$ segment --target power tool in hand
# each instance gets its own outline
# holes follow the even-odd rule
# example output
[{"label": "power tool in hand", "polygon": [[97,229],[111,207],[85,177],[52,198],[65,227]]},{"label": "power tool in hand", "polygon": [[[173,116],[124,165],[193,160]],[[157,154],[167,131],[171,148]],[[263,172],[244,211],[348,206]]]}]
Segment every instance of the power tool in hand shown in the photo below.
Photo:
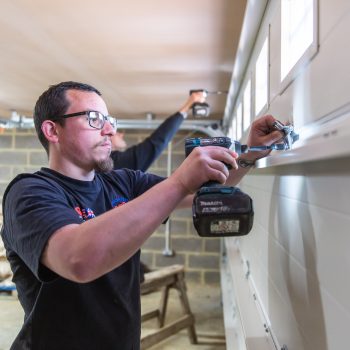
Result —
[{"label": "power tool in hand", "polygon": [[[204,102],[197,102],[192,105],[192,115],[195,117],[208,117],[210,114],[210,107],[208,103]],[[190,96],[193,93],[198,92],[202,92],[205,99],[209,94],[214,94],[218,95],[221,94],[225,94],[228,92],[226,91],[210,91],[203,89],[194,89],[189,91]]]},{"label": "power tool in hand", "polygon": [[[193,221],[195,227],[199,235],[203,237],[239,236],[248,234],[252,230],[254,214],[253,202],[249,195],[243,192],[237,187],[224,186],[212,181],[210,181],[202,186],[196,194],[194,198],[192,207]],[[237,141],[233,141],[228,137],[190,138],[186,139],[185,144],[185,152],[187,157],[195,147],[215,146],[219,146],[232,149],[239,155],[253,151],[276,150],[287,150],[291,148],[293,143],[298,140],[298,136],[293,130],[293,125],[286,126],[276,120],[273,126],[276,129],[282,131],[285,135],[282,142],[266,146],[254,146],[242,145]]]},{"label": "power tool in hand", "polygon": [[[203,237],[239,236],[248,234],[252,228],[254,215],[252,199],[246,194],[236,187],[224,186],[214,181],[210,181],[202,186],[195,195],[192,206],[193,222],[198,234]],[[232,143],[230,137],[213,137],[209,138],[188,138],[185,142],[185,152],[187,157],[195,147],[214,146],[219,146],[227,148],[231,147]],[[235,146],[238,141],[234,141]]]}]

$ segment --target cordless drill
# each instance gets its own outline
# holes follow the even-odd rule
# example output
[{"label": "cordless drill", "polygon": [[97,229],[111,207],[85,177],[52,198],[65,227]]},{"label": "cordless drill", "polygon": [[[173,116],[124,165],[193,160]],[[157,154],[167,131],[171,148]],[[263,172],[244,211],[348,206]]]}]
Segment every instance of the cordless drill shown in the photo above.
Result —
[{"label": "cordless drill", "polygon": [[[199,235],[203,237],[239,236],[248,234],[252,228],[254,215],[252,199],[246,194],[236,187],[223,186],[216,182],[210,181],[202,186],[196,194],[194,198],[192,207],[193,221],[195,227]],[[185,142],[185,152],[187,157],[195,147],[215,146],[219,146],[227,148],[234,146],[234,150],[240,155],[242,146],[238,141],[233,141],[228,137],[213,137],[209,138],[188,138]]]},{"label": "cordless drill", "polygon": [[[238,236],[248,234],[252,228],[254,215],[252,199],[238,188],[234,187],[223,186],[216,182],[210,181],[202,186],[195,196],[192,207],[194,225],[197,231],[200,236],[216,237],[225,236]],[[186,139],[185,144],[185,151],[187,157],[195,147],[215,146],[219,146],[232,149],[239,155],[253,151],[257,151],[276,150],[281,151],[290,150],[295,142],[299,139],[299,135],[295,133],[293,125],[285,125],[276,120],[272,125],[273,129],[281,131],[283,137],[280,142],[269,145],[252,146],[244,145],[237,141],[233,141],[228,137],[190,138]]]}]

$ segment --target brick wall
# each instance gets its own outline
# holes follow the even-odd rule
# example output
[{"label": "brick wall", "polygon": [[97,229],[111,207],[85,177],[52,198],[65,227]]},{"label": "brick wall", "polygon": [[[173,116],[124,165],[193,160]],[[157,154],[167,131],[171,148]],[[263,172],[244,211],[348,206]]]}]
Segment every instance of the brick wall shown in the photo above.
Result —
[{"label": "brick wall", "polygon": [[[219,282],[219,262],[220,240],[213,238],[202,238],[198,236],[192,224],[191,209],[173,211],[169,219],[170,223],[171,247],[175,256],[164,256],[163,251],[165,247],[165,225],[161,225],[142,247],[142,260],[152,269],[176,263],[184,264],[186,268],[186,279],[201,284],[215,284]],[[47,156],[37,138],[34,129],[20,130],[11,129],[3,131],[0,135],[0,194],[1,200],[4,191],[10,180],[19,173],[36,171],[42,166],[47,166]],[[172,159],[172,168],[173,170],[184,160],[184,137],[188,136],[188,132],[179,132],[173,140]],[[167,172],[167,149],[155,162],[148,171],[156,174],[166,176]],[[149,131],[143,131],[127,130],[125,139],[130,146],[141,141],[148,135]]]}]

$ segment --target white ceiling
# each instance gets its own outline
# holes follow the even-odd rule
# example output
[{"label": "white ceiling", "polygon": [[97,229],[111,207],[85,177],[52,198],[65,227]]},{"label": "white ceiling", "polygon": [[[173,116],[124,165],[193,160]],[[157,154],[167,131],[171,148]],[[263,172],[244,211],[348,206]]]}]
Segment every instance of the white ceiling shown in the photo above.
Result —
[{"label": "white ceiling", "polygon": [[[37,98],[49,85],[68,80],[90,83],[101,91],[111,113],[122,118],[143,118],[146,112],[151,112],[161,119],[177,110],[187,97],[190,88],[204,88],[210,91],[228,90],[246,4],[245,0],[58,0],[0,0],[0,117],[8,117],[12,109],[29,117]],[[212,109],[211,118],[222,118],[226,101],[225,95],[207,97]]]}]

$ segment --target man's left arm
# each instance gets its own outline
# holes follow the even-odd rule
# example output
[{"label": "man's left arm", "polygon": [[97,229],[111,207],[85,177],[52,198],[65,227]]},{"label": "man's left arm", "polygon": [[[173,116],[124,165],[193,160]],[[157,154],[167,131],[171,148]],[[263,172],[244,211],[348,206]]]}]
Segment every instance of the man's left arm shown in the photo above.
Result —
[{"label": "man's left arm", "polygon": [[[283,133],[274,129],[273,124],[276,120],[273,116],[267,115],[258,119],[252,123],[249,134],[247,143],[249,146],[270,145],[281,140],[283,136]],[[255,161],[268,155],[272,151],[269,150],[265,151],[255,152],[250,152],[246,154],[242,154],[236,162],[231,164],[232,167],[224,185],[233,186],[237,185],[240,181],[248,172],[254,164]],[[193,199],[193,193],[184,198],[176,208],[186,208],[191,206]],[[239,159],[252,164],[252,166],[243,167],[239,165]]]},{"label": "man's left arm", "polygon": [[[169,142],[173,137],[175,135],[184,119],[183,115],[178,112],[169,117],[148,137],[140,143],[128,148],[123,152],[117,152],[118,153],[114,163],[116,168],[123,168],[123,167],[136,170],[146,171],[151,165],[160,155],[166,147]],[[114,152],[112,152],[112,160],[114,157]]]},{"label": "man's left arm", "polygon": [[193,92],[187,99],[178,112],[165,119],[152,134],[140,143],[128,148],[123,152],[115,151],[111,154],[114,164],[114,169],[127,168],[137,170],[146,171],[151,165],[160,155],[177,132],[179,129],[183,121],[187,118],[187,114],[192,105],[197,102],[204,102],[205,98],[203,92]]},{"label": "man's left arm", "polygon": [[[266,115],[254,121],[251,126],[247,142],[247,146],[253,146],[270,145],[277,142],[282,139],[283,135],[281,131],[276,130],[273,125],[276,120],[272,115]],[[226,182],[227,185],[232,185],[234,186],[238,184],[240,180],[244,177],[258,159],[260,159],[268,155],[272,150],[268,150],[266,151],[257,151],[249,152],[245,154],[241,154],[237,161],[237,168],[232,170]],[[241,159],[247,166],[244,167],[239,165],[240,161]]]}]

